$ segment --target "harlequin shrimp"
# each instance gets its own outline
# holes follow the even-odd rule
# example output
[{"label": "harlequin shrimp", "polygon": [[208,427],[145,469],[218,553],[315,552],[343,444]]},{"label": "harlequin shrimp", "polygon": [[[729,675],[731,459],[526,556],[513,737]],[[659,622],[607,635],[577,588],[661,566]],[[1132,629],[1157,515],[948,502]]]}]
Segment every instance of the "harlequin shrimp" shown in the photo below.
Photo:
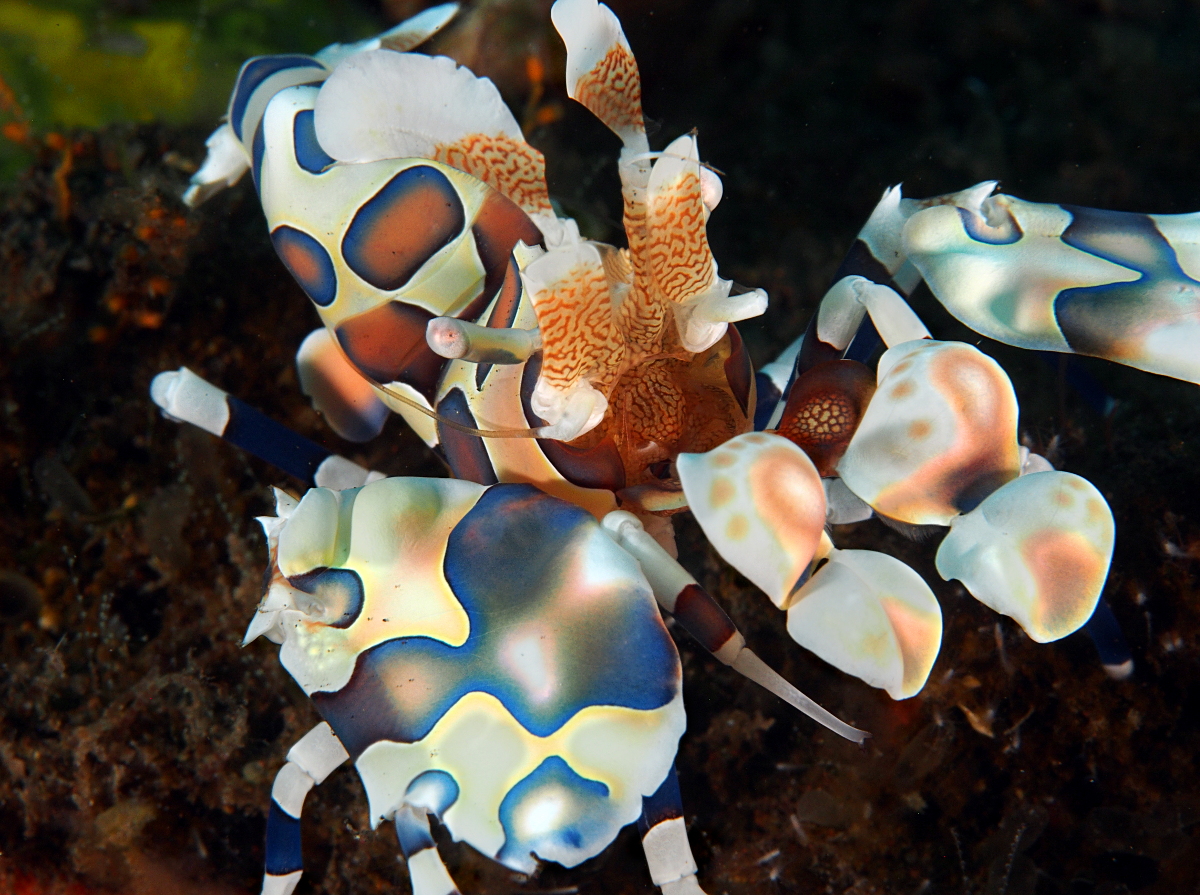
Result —
[{"label": "harlequin shrimp", "polygon": [[[410,52],[454,16],[453,4],[429,10],[369,42],[247,61],[185,201],[195,204],[251,172],[277,252],[323,319],[297,354],[302,387],[337,432],[355,441],[373,438],[394,410],[444,459],[454,479],[387,478],[310,443],[184,369],[157,376],[151,394],[168,415],[197,424],[314,485],[299,500],[277,490],[275,516],[262,519],[270,551],[269,585],[245,638],[267,637],[325,720],[293,746],[272,790],[263,892],[291,893],[301,875],[299,819],[306,792],[351,758],[366,788],[372,824],[393,821],[419,895],[456,891],[431,838],[429,817],[500,864],[528,873],[540,858],[572,866],[600,852],[624,825],[639,821],[651,877],[664,893],[700,892],[672,764],[684,723],[678,657],[657,609],[666,610],[716,657],[850,740],[864,735],[820,709],[757,659],[729,617],[675,559],[671,515],[690,509],[719,553],[788,613],[788,633],[822,658],[901,699],[921,690],[940,648],[942,613],[928,585],[903,563],[879,552],[835,549],[826,525],[879,515],[898,525],[946,528],[936,568],[1043,642],[1076,631],[1096,609],[1114,544],[1112,515],[1096,488],[1019,447],[1016,398],[1001,367],[971,345],[934,341],[903,297],[921,278],[963,320],[1015,344],[1089,352],[1195,380],[1182,346],[1198,315],[1159,219],[1032,205],[979,188],[918,203],[886,192],[806,333],[777,361],[755,374],[734,323],[764,313],[767,296],[720,279],[705,231],[723,191],[689,134],[652,153],[643,122],[637,65],[617,18],[597,0],[556,0],[551,17],[567,48],[567,90],[623,141],[619,159],[627,248],[589,241],[549,201],[541,153],[529,145],[493,85],[447,59]],[[1152,306],[1123,331],[1126,305]],[[875,340],[888,346],[871,371]]]}]

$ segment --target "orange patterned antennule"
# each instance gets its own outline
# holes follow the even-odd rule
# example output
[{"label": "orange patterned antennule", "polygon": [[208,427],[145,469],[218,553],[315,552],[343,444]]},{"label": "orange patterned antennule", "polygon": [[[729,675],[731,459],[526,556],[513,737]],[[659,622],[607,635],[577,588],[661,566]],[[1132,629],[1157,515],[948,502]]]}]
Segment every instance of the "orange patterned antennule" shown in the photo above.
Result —
[{"label": "orange patterned antennule", "polygon": [[644,131],[640,78],[636,60],[627,48],[615,43],[600,61],[576,83],[573,96],[604,124],[619,135],[628,132],[640,133]]},{"label": "orange patterned antennule", "polygon": [[[546,280],[530,291],[544,345],[540,379],[550,390],[567,392],[583,380],[606,396],[624,369],[625,346],[614,322],[609,284],[599,254],[591,245],[581,245],[560,257],[547,255],[544,262],[552,262],[557,269],[544,270]],[[539,273],[531,267],[531,279]]]},{"label": "orange patterned antennule", "polygon": [[668,183],[653,191],[647,210],[648,243],[649,262],[656,286],[667,301],[680,302],[704,292],[712,286],[715,275],[715,263],[707,240],[698,166],[693,170],[682,170]]},{"label": "orange patterned antennule", "polygon": [[619,306],[618,312],[622,330],[638,349],[647,354],[655,353],[661,343],[666,320],[666,309],[661,299],[653,288],[653,276],[650,260],[646,205],[640,192],[626,189],[623,193],[624,207],[624,225],[629,246],[627,254],[631,283]]},{"label": "orange patterned antennule", "polygon": [[496,135],[474,133],[448,144],[440,144],[436,148],[433,158],[487,183],[519,206],[528,214],[552,214],[545,178],[545,164],[543,155],[530,145],[502,134]]}]

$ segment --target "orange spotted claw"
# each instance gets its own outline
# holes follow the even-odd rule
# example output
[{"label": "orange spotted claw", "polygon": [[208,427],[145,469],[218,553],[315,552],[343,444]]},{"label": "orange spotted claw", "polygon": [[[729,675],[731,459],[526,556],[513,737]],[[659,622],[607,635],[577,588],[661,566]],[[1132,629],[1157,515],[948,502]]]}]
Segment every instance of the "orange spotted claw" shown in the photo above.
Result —
[{"label": "orange spotted claw", "polygon": [[1051,642],[1076,631],[1092,616],[1107,576],[1114,543],[1114,520],[1105,499],[1091,483],[1076,475],[1056,470],[1021,476],[993,493],[974,510],[955,519],[937,554],[935,566],[944,579],[959,579],[976,598],[994,610],[1014,618],[1035,642]]},{"label": "orange spotted claw", "polygon": [[1018,406],[1009,378],[995,361],[965,343],[916,340],[889,348],[878,364],[878,387],[847,450],[837,465],[837,472],[852,491],[882,515],[908,523],[946,525],[963,510],[969,510],[998,487],[1017,476],[1021,465],[1016,432]]},{"label": "orange spotted claw", "polygon": [[826,515],[825,494],[819,475],[807,455],[784,437],[766,433],[747,433],[731,439],[713,451],[702,454],[681,453],[675,463],[689,505],[710,542],[726,560],[765,592],[778,607],[787,608],[796,586],[802,581],[822,541]]}]

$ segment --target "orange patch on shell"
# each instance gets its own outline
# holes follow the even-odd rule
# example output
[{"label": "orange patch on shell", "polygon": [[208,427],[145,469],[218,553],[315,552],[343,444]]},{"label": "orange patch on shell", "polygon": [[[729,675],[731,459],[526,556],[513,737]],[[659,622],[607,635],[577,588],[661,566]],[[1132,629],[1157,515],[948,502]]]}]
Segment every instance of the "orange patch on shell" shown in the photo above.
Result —
[{"label": "orange patch on shell", "polygon": [[1089,541],[1080,534],[1045,528],[1026,537],[1021,546],[1021,554],[1037,585],[1037,603],[1032,612],[1032,621],[1038,630],[1052,634],[1077,627],[1080,621],[1077,617],[1081,603],[1099,593],[1107,573],[1105,558],[1096,553]]},{"label": "orange patch on shell", "polygon": [[917,611],[906,603],[893,597],[880,598],[880,606],[886,614],[896,636],[904,662],[902,685],[905,692],[909,692],[923,683],[928,673],[930,664],[929,657],[930,652],[936,655],[940,646],[940,624],[938,619]]},{"label": "orange patch on shell", "polygon": [[729,479],[722,477],[716,477],[712,482],[710,490],[710,503],[714,509],[718,509],[732,501],[736,495],[736,489]]},{"label": "orange patch on shell", "polygon": [[760,518],[792,555],[794,576],[797,580],[814,555],[824,529],[825,519],[825,496],[820,477],[810,461],[784,446],[766,448],[755,458],[748,471],[751,498]]}]

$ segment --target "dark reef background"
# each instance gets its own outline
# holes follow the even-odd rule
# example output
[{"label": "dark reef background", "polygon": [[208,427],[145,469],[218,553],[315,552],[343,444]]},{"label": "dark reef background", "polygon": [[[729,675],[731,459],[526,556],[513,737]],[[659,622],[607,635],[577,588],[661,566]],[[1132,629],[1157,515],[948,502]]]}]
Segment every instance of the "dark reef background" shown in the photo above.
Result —
[{"label": "dark reef background", "polygon": [[[438,463],[396,419],[367,449],[339,443],[299,394],[291,355],[317,318],[274,255],[248,182],[189,213],[177,200],[214,121],[128,122],[65,129],[22,110],[38,97],[0,90],[0,124],[29,166],[0,185],[0,888],[22,894],[257,892],[270,783],[289,745],[318,719],[265,642],[238,647],[258,597],[265,552],[253,516],[269,511],[269,486],[297,483],[205,435],[160,419],[147,396],[152,375],[184,364],[317,439],[391,473],[441,475]],[[787,640],[782,615],[708,549],[693,524],[681,524],[682,559],[725,604],[759,653],[809,694],[875,736],[861,749],[836,739],[707,658],[680,634],[689,722],[678,763],[700,876],[708,895],[799,892],[988,895],[1105,895],[1194,892],[1200,863],[1200,610],[1200,392],[1193,386],[1097,361],[1082,362],[1118,403],[1106,420],[1065,384],[1059,367],[968,334],[922,290],[913,301],[936,336],[981,342],[1014,376],[1028,443],[1097,484],[1114,509],[1119,536],[1106,594],[1133,647],[1137,670],[1127,682],[1108,681],[1085,634],[1041,647],[934,573],[932,544],[910,542],[874,521],[837,534],[840,544],[893,551],[925,576],[941,600],[947,623],[942,652],[925,691],[902,704],[828,667]],[[1200,3],[1138,0],[898,0],[894,2],[612,1],[640,62],[654,147],[697,127],[703,157],[724,173],[725,197],[709,228],[723,275],[770,292],[768,315],[741,328],[760,364],[801,331],[843,253],[887,184],[924,197],[992,178],[1025,199],[1164,213],[1200,208]],[[543,0],[481,0],[437,46],[496,81],[548,159],[551,192],[595,237],[620,240],[615,140],[561,91],[562,54]],[[307,799],[303,893],[404,892],[409,884],[391,832],[368,830],[361,785],[344,768]],[[441,849],[463,893],[651,893],[636,837],[628,830],[604,854],[571,872],[551,866],[527,881],[449,842]],[[383,6],[346,6],[293,24],[301,52],[400,20],[419,4],[391,0]],[[188,21],[196,6],[147,0],[59,3],[111,31],[129,16]],[[9,26],[14,4],[0,7],[0,51],[23,53]],[[530,79],[529,56],[545,67],[544,89]]]}]

